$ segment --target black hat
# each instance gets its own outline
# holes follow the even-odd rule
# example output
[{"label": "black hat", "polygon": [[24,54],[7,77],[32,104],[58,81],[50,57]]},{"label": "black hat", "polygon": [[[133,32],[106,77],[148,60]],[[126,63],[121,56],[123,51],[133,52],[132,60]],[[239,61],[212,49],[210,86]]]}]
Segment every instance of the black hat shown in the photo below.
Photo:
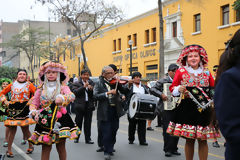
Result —
[{"label": "black hat", "polygon": [[178,69],[180,67],[178,66],[174,63],[172,65],[171,63],[168,67],[168,71],[174,71]]},{"label": "black hat", "polygon": [[108,66],[110,66],[114,71],[115,73],[117,70],[117,66],[113,64],[109,64]]}]

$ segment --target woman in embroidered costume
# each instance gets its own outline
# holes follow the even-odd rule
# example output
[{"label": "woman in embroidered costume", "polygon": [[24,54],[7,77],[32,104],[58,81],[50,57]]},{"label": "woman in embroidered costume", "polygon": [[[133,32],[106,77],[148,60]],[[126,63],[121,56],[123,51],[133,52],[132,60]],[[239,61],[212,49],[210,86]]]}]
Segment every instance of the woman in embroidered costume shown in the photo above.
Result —
[{"label": "woman in embroidered costume", "polygon": [[[177,62],[181,67],[177,70],[172,84],[169,89],[175,97],[180,95],[181,99],[180,103],[175,110],[177,114],[173,121],[169,125],[167,131],[169,134],[186,138],[185,151],[186,160],[193,160],[194,150],[194,144],[196,139],[198,140],[199,148],[199,160],[206,160],[208,155],[208,150],[207,139],[216,137],[220,137],[219,133],[215,131],[215,127],[210,127],[213,107],[210,107],[212,100],[207,92],[210,92],[210,89],[207,90],[202,88],[209,88],[214,86],[214,80],[212,76],[209,71],[205,68],[208,62],[208,57],[206,52],[204,48],[198,45],[191,45],[185,47],[179,57]],[[198,93],[196,97],[191,96],[195,93]],[[206,101],[202,101],[205,97]],[[190,92],[190,87],[193,92]]]},{"label": "woman in embroidered costume", "polygon": [[68,81],[68,77],[67,72],[65,68],[62,64],[51,62],[46,62],[41,66],[39,74],[39,78],[41,85],[37,90],[34,96],[32,103],[30,107],[31,113],[37,123],[34,132],[30,138],[29,137],[29,142],[38,145],[42,144],[42,151],[41,160],[47,160],[49,159],[52,146],[53,143],[56,143],[56,147],[59,155],[59,160],[66,160],[67,156],[65,146],[66,138],[74,139],[78,138],[80,132],[79,128],[75,125],[70,116],[67,112],[65,108],[67,105],[75,99],[75,96],[70,90],[66,83]]},{"label": "woman in embroidered costume", "polygon": [[[5,105],[0,101],[0,122],[4,122],[7,118],[7,109]],[[5,88],[11,83],[13,82],[10,79],[6,78],[1,78],[0,81],[0,91]],[[9,129],[6,125],[5,136],[4,145],[2,146],[7,147],[8,145],[8,139],[7,141],[9,133]],[[8,95],[5,95],[8,101],[10,98],[10,94],[11,96],[10,92],[8,93],[6,94]]]},{"label": "woman in embroidered costume", "polygon": [[[27,74],[26,70],[19,69],[17,73],[17,77],[16,81],[10,84],[4,89],[1,91],[0,96],[2,102],[7,106],[8,106],[7,110],[8,114],[7,120],[4,121],[4,125],[8,127],[9,128],[8,145],[8,149],[6,153],[8,157],[13,157],[12,148],[12,144],[16,133],[17,127],[17,126],[21,126],[24,136],[25,137],[30,137],[31,134],[29,130],[29,125],[35,123],[33,120],[28,117],[29,111],[29,107],[27,104],[30,98],[34,93],[36,88],[33,85],[33,84],[27,81]],[[29,143],[29,147],[27,151],[28,155],[29,154],[33,152],[33,148],[32,144]],[[7,98],[5,95],[9,93],[10,91],[11,95],[10,100],[9,102]]]}]

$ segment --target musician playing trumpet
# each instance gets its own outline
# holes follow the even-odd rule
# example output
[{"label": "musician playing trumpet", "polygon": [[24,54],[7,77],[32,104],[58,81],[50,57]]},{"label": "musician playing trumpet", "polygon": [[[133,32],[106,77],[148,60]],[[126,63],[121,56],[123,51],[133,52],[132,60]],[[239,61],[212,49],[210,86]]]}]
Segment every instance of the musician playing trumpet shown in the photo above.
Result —
[{"label": "musician playing trumpet", "polygon": [[42,145],[42,149],[41,160],[49,160],[52,147],[52,144],[56,143],[56,147],[59,155],[59,160],[66,160],[67,158],[66,147],[65,149],[66,138],[72,139],[76,139],[80,133],[79,128],[75,125],[70,116],[67,112],[65,107],[71,102],[75,99],[75,96],[70,90],[66,83],[68,80],[68,75],[66,69],[62,64],[49,61],[50,62],[46,62],[40,67],[39,76],[40,85],[34,95],[32,102],[30,106],[30,114],[37,123],[34,131],[32,135],[29,139],[29,142],[36,145]]}]

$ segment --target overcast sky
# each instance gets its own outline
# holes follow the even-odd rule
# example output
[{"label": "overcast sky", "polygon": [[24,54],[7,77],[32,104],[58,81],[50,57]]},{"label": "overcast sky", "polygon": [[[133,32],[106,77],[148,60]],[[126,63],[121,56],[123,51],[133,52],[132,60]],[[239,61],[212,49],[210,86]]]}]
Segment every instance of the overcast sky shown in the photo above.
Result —
[{"label": "overcast sky", "polygon": [[[29,19],[32,20],[40,20],[47,21],[48,19],[48,11],[47,7],[37,4],[34,3],[35,0],[0,0],[0,19],[4,21],[5,22],[16,22],[19,20]],[[126,16],[126,18],[130,18],[136,16],[140,14],[148,11],[152,9],[157,8],[157,0],[106,0],[109,1],[113,1],[113,3],[120,7],[123,11]],[[51,19],[54,20],[54,18]]]}]

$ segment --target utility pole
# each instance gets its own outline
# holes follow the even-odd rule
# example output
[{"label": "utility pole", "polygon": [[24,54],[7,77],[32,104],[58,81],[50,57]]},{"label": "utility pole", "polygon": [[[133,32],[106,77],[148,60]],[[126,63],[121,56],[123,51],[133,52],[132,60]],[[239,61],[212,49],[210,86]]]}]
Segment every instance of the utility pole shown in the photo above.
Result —
[{"label": "utility pole", "polygon": [[159,42],[160,40],[159,50],[160,54],[159,52],[159,78],[162,78],[164,75],[164,40],[163,25],[164,21],[163,23],[162,7],[162,0],[158,0],[158,8],[159,14],[158,12],[159,16]]}]

